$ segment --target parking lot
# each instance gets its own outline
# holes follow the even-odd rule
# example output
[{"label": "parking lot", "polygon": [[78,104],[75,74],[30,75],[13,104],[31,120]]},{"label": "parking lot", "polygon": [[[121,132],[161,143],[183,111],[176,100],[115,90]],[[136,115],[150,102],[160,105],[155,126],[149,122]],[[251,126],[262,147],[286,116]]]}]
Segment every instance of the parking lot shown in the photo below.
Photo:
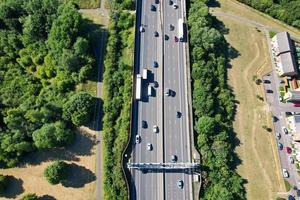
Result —
[{"label": "parking lot", "polygon": [[[290,131],[286,134],[283,129],[288,127],[286,123],[286,113],[300,113],[300,107],[294,107],[292,103],[284,103],[280,102],[279,97],[279,88],[280,84],[284,84],[278,76],[274,71],[271,72],[262,77],[262,83],[265,91],[266,99],[273,117],[272,118],[274,126],[273,134],[277,142],[280,161],[282,174],[287,181],[289,182],[293,189],[289,192],[297,197],[297,188],[300,188],[299,176],[295,164],[291,158],[295,153],[292,148],[292,136]],[[288,173],[288,178],[285,172],[285,168]]]}]

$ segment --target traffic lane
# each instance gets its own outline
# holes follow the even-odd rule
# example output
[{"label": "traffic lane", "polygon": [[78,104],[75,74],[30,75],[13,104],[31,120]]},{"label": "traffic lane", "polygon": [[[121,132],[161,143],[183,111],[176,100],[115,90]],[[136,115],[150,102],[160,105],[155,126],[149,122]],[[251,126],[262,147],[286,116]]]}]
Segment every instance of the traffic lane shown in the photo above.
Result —
[{"label": "traffic lane", "polygon": [[[183,73],[180,73],[180,68],[184,66],[179,66],[179,61],[178,44],[172,41],[167,41],[165,47],[166,45],[166,56],[165,65],[167,69],[168,73],[165,73],[165,80],[168,84],[170,89],[174,90],[176,93],[176,97],[170,97],[165,100],[168,106],[168,110],[165,111],[166,117],[166,136],[167,140],[171,142],[166,143],[165,153],[165,157],[169,160],[171,155],[175,154],[178,158],[178,162],[185,162],[184,158],[186,158],[184,151],[184,147],[186,142],[183,137],[186,135],[186,127],[183,128],[182,118],[176,118],[176,112],[180,111],[184,113],[182,106],[184,107],[182,98],[186,94],[182,94],[183,91],[181,87],[182,83],[181,81]],[[166,199],[188,199],[186,194],[189,193],[185,191],[188,184],[188,180],[183,173],[174,175],[176,174],[170,174],[166,174]],[[182,189],[177,188],[177,180],[184,180],[185,187]],[[172,22],[170,23],[166,23],[166,30]],[[171,34],[168,35],[172,36]],[[169,58],[172,57],[172,59]]]},{"label": "traffic lane", "polygon": [[[168,125],[175,130],[171,134],[175,136],[168,138],[172,141],[169,148],[168,148],[166,143],[166,151],[165,157],[175,154],[171,152],[177,151],[178,160],[185,157],[183,147],[185,142],[183,140],[182,136],[187,134],[183,131],[182,122],[180,121],[175,125],[178,120],[176,117],[176,110],[182,110],[182,101],[181,97],[183,97],[181,88],[182,84],[179,80],[183,78],[181,77],[184,73],[180,73],[180,68],[179,64],[178,59],[183,61],[183,55],[179,56],[177,45],[177,43],[173,43],[173,39],[176,34],[177,29],[178,15],[176,18],[176,11],[172,11],[170,8],[166,17],[165,30],[169,30],[167,33],[171,40],[167,41],[165,46],[166,48],[166,55],[165,66],[169,68],[169,72],[167,76],[166,74],[165,80],[168,80],[171,89],[176,91],[176,100],[172,103],[168,103],[169,107],[173,107],[173,112],[168,112],[168,114],[173,113],[173,116],[167,116],[167,118],[175,118],[173,126]],[[186,180],[184,174],[178,174],[178,176],[171,174],[166,174],[166,179],[167,199],[186,199],[185,187],[181,190],[177,188],[177,180]],[[174,31],[169,31],[170,24],[171,24],[175,27]],[[184,181],[186,186],[188,183],[188,181]],[[172,82],[171,79],[177,80]],[[166,129],[166,134],[167,132],[168,126]],[[170,70],[170,65],[172,67]],[[172,56],[172,59],[169,58]],[[176,127],[179,126],[179,129]],[[174,138],[174,141],[171,140]],[[170,61],[170,63],[167,62]]]},{"label": "traffic lane", "polygon": [[[142,142],[140,145],[140,150],[137,151],[140,152],[139,158],[139,162],[156,162],[156,156],[154,152],[147,152],[146,146],[147,141],[151,141],[155,149],[156,141],[153,135],[146,133],[147,131],[151,133],[152,127],[153,122],[156,115],[154,112],[153,108],[157,107],[154,100],[153,102],[150,97],[147,103],[143,102],[139,102],[143,105],[140,106],[143,107],[142,112],[143,117],[139,118],[139,129],[141,126],[141,120],[145,118],[148,123],[148,130],[144,130],[140,132],[142,136]],[[145,43],[142,47],[143,53],[141,53],[142,57],[140,67],[140,73],[144,66],[149,66],[153,63],[153,59],[157,55],[155,43],[151,41],[153,37],[153,30],[156,29],[153,23],[157,21],[156,16],[150,13],[144,15],[143,25],[145,26],[145,32],[141,33]],[[137,184],[139,188],[139,194],[145,194],[149,199],[153,199],[152,195],[157,197],[157,190],[153,189],[149,192],[145,189],[145,185],[157,185],[157,180],[155,175],[151,174],[144,176],[140,173],[138,173],[138,182]],[[144,6],[145,13],[149,12],[147,9],[148,6],[150,9],[150,2],[145,1]],[[144,197],[139,197],[139,199],[144,199]],[[153,70],[153,71],[155,75],[155,70]]]}]

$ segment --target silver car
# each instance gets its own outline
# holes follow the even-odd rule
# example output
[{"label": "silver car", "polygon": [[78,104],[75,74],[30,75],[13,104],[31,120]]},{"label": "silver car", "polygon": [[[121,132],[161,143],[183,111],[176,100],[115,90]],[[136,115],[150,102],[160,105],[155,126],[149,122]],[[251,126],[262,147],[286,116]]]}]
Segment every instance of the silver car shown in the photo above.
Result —
[{"label": "silver car", "polygon": [[283,169],[282,172],[283,172],[283,176],[284,178],[288,178],[289,177],[289,173],[288,173],[287,169]]},{"label": "silver car", "polygon": [[153,147],[151,143],[147,143],[147,149],[148,151],[152,151]]}]

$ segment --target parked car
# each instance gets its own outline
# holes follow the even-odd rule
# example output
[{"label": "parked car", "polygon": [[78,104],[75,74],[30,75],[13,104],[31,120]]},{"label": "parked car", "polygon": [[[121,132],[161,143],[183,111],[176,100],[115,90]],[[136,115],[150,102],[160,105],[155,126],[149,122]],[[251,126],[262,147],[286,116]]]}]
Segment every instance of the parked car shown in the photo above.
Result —
[{"label": "parked car", "polygon": [[153,62],[153,67],[156,68],[158,67],[158,62],[156,61]]},{"label": "parked car", "polygon": [[183,187],[183,180],[178,180],[177,184],[178,188],[182,189]]},{"label": "parked car", "polygon": [[178,6],[175,2],[173,5],[174,10],[175,9],[179,8],[178,7]]},{"label": "parked car", "polygon": [[159,0],[155,0],[155,3],[158,4],[159,4]]},{"label": "parked car", "polygon": [[277,140],[280,140],[281,136],[282,135],[278,132],[276,132],[276,136]]},{"label": "parked car", "polygon": [[147,149],[148,151],[152,151],[153,147],[151,143],[147,143]]},{"label": "parked car", "polygon": [[291,154],[292,153],[292,149],[290,147],[286,147],[286,153]]},{"label": "parked car", "polygon": [[292,165],[294,162],[294,158],[291,156],[289,156],[289,160]]},{"label": "parked car", "polygon": [[293,104],[294,107],[300,107],[300,104]]},{"label": "parked car", "polygon": [[289,173],[288,173],[287,169],[283,169],[282,172],[283,172],[283,176],[284,178],[288,178],[289,177]]},{"label": "parked car", "polygon": [[274,122],[278,121],[278,118],[276,116],[272,116],[272,121]]},{"label": "parked car", "polygon": [[263,83],[268,84],[272,82],[269,80],[263,80]]},{"label": "parked car", "polygon": [[169,5],[172,5],[173,3],[173,1],[171,0],[169,0]]},{"label": "parked car", "polygon": [[273,91],[268,89],[265,91],[268,93],[273,93]]},{"label": "parked car", "polygon": [[283,149],[283,144],[278,142],[278,149],[281,150]]},{"label": "parked car", "polygon": [[147,122],[143,120],[142,121],[142,128],[147,128]]},{"label": "parked car", "polygon": [[160,36],[159,35],[159,34],[156,30],[154,33],[155,38],[156,37]]},{"label": "parked car", "polygon": [[177,156],[176,155],[172,155],[171,158],[171,162],[173,163],[177,162]]},{"label": "parked car", "polygon": [[141,139],[140,135],[136,135],[136,144],[140,143]]},{"label": "parked car", "polygon": [[154,87],[157,88],[158,88],[159,85],[157,81],[154,81],[153,84]]},{"label": "parked car", "polygon": [[288,131],[286,127],[282,127],[283,132],[286,134],[288,134]]},{"label": "parked car", "polygon": [[288,195],[288,200],[295,200],[295,197],[291,195]]},{"label": "parked car", "polygon": [[155,125],[153,127],[153,133],[158,133],[159,129],[158,131],[158,127],[159,126]]}]

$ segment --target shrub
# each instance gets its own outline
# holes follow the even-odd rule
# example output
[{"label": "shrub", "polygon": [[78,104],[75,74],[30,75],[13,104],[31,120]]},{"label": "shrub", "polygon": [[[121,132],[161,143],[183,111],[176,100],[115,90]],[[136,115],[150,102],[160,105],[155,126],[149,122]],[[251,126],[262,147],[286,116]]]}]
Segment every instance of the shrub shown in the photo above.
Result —
[{"label": "shrub", "polygon": [[23,196],[20,200],[38,200],[38,196],[35,194],[27,194]]},{"label": "shrub", "polygon": [[67,178],[68,174],[68,164],[62,161],[55,161],[44,170],[44,175],[48,181],[50,183],[54,185],[59,183],[66,178]]}]

